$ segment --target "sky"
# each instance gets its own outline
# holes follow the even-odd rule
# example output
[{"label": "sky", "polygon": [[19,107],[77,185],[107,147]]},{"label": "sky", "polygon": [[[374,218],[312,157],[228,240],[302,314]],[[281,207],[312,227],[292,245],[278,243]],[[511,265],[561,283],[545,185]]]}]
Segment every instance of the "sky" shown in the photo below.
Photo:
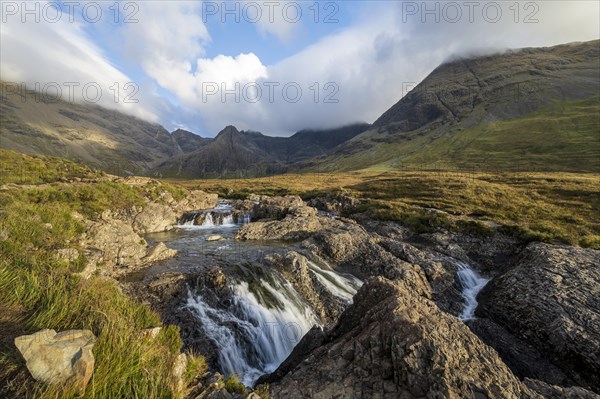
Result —
[{"label": "sky", "polygon": [[226,124],[275,136],[288,136],[301,129],[338,127],[356,122],[372,122],[440,64],[454,57],[493,53],[513,48],[549,46],[563,43],[598,39],[600,35],[600,1],[303,1],[87,1],[0,1],[0,79],[25,85],[70,101],[93,103],[161,124],[169,130],[183,128],[206,137],[214,137]]}]

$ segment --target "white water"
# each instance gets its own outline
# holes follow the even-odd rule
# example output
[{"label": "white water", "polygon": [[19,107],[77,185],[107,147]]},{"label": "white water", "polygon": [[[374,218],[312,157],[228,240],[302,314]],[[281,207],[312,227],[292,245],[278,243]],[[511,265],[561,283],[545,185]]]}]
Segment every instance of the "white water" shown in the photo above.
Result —
[{"label": "white water", "polygon": [[[233,227],[237,226],[236,221],[232,213],[232,206],[228,203],[219,203],[215,208],[204,211],[205,217],[201,225],[195,225],[195,216],[192,212],[190,219],[177,226],[178,228],[193,229],[211,229],[225,227]],[[243,214],[238,219],[239,224],[245,224],[250,223],[251,219],[250,214]]]},{"label": "white water", "polygon": [[222,226],[233,226],[235,225],[233,217],[230,213],[229,215],[228,215],[224,217],[222,222]]},{"label": "white water", "polygon": [[459,269],[457,275],[463,289],[462,294],[465,301],[463,310],[459,317],[462,321],[470,320],[475,318],[474,313],[477,307],[478,303],[476,298],[479,293],[490,280],[482,277],[466,263],[458,262]]},{"label": "white water", "polygon": [[351,303],[353,297],[362,285],[362,281],[350,275],[342,275],[332,271],[324,269],[318,266],[313,261],[308,261],[308,265],[309,269],[325,287],[331,293],[349,303]]},{"label": "white water", "polygon": [[202,225],[201,226],[206,228],[209,227],[214,227],[215,225],[213,221],[212,215],[209,211],[206,215]]},{"label": "white water", "polygon": [[[289,354],[302,337],[313,325],[318,324],[318,320],[310,308],[288,282],[275,280],[274,286],[261,279],[262,289],[269,298],[258,298],[250,291],[247,283],[243,282],[233,287],[233,300],[228,309],[216,309],[207,304],[202,296],[189,294],[187,305],[201,321],[204,332],[217,346],[219,353],[219,364],[226,375],[237,374],[245,385],[250,386],[262,375],[274,371]],[[267,303],[275,306],[267,307]]]}]

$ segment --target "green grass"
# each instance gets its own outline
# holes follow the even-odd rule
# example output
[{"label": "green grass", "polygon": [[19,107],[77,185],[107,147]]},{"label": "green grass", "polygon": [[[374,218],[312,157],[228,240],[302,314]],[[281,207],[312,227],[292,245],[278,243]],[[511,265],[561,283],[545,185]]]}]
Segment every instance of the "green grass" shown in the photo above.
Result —
[{"label": "green grass", "polygon": [[[71,184],[52,182],[61,172],[57,166],[63,163],[59,159],[25,157],[20,167],[25,177],[17,181],[23,185],[0,191],[0,308],[6,316],[1,323],[20,333],[31,333],[47,328],[59,331],[70,329],[90,329],[98,338],[93,350],[96,362],[93,376],[83,398],[183,398],[184,392],[178,392],[171,375],[172,366],[182,347],[178,326],[163,326],[158,336],[151,342],[139,334],[142,329],[163,325],[159,316],[148,308],[123,294],[115,280],[99,277],[84,280],[74,275],[86,263],[83,255],[73,262],[60,261],[54,254],[60,248],[73,248],[80,251],[77,238],[85,228],[76,213],[95,219],[104,209],[116,209],[144,203],[149,193],[158,195],[161,188],[179,197],[185,193],[184,189],[158,183],[145,187],[136,187],[112,181]],[[46,386],[34,382],[25,371],[23,360],[12,343],[13,337],[7,333],[3,338],[3,353],[0,357],[0,380],[3,386],[10,386],[12,396],[30,398],[65,398],[78,397],[77,392],[61,386]],[[189,382],[206,372],[206,365],[203,358],[191,355],[184,378]],[[50,167],[38,175],[38,165],[42,161]],[[0,154],[6,159],[7,152],[1,150]],[[14,183],[18,179],[6,179]],[[8,154],[14,160],[15,154]]]},{"label": "green grass", "polygon": [[239,394],[245,396],[247,393],[245,386],[241,383],[237,377],[233,375],[229,375],[224,381],[224,388],[230,393]]},{"label": "green grass", "polygon": [[[600,96],[596,96],[585,100],[565,102],[556,102],[553,106],[519,118],[486,122],[471,126],[462,126],[460,121],[433,129],[426,127],[420,130],[403,133],[374,133],[367,137],[358,136],[355,146],[363,149],[349,154],[323,158],[321,167],[333,170],[349,171],[367,169],[381,172],[403,167],[414,170],[419,169],[447,168],[453,170],[473,170],[479,172],[501,171],[578,172],[600,172]],[[485,114],[485,110],[477,109]]]},{"label": "green grass", "polygon": [[105,176],[103,172],[88,167],[78,163],[59,158],[48,157],[32,156],[2,149],[0,149],[0,184],[12,183],[19,184],[35,184],[56,182],[68,179],[93,179]]},{"label": "green grass", "polygon": [[[456,230],[489,234],[489,228],[472,221],[492,221],[503,226],[503,231],[517,236],[527,241],[538,241],[576,245],[600,249],[600,223],[598,213],[600,206],[599,178],[595,175],[543,174],[522,175],[508,174],[490,174],[467,176],[457,175],[441,176],[429,173],[399,174],[390,173],[376,180],[372,180],[350,187],[368,199],[367,203],[376,214],[383,212],[382,218],[404,222],[409,225],[413,222],[425,229],[441,226]],[[422,208],[432,208],[446,212],[447,216],[429,212]]]},{"label": "green grass", "polygon": [[[471,167],[482,169],[489,168],[497,168],[501,170],[546,171],[573,171],[600,172],[600,96],[591,99],[573,102],[557,103],[555,108],[534,113],[525,117],[510,120],[485,123],[444,136],[425,145],[426,135],[403,146],[401,153],[406,155],[401,161],[411,163],[422,163],[437,160],[460,169]],[[411,147],[424,145],[417,150]]]},{"label": "green grass", "polygon": [[507,173],[470,173],[451,171],[440,171],[407,172],[391,170],[382,173],[370,170],[359,172],[296,175],[292,174],[256,179],[176,181],[186,187],[221,193],[236,198],[242,198],[251,193],[274,195],[293,194],[308,199],[320,195],[348,194],[362,199],[363,203],[355,212],[369,212],[373,217],[383,220],[395,220],[420,232],[430,232],[442,228],[488,236],[492,231],[489,221],[502,225],[503,231],[521,238],[526,241],[540,241],[554,243],[564,243],[600,249],[600,175],[588,173],[527,173],[523,172]]}]

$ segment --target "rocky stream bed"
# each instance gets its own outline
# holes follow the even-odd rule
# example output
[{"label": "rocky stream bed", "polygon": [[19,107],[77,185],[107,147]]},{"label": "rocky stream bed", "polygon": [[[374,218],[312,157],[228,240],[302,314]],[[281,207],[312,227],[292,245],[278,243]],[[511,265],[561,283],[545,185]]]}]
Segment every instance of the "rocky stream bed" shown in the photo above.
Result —
[{"label": "rocky stream bed", "polygon": [[[251,195],[247,200],[210,201],[212,206],[182,211],[175,228],[158,229],[143,236],[151,248],[160,247],[165,259],[143,268],[127,268],[116,273],[124,289],[159,311],[165,323],[178,324],[186,347],[207,357],[212,372],[237,375],[246,386],[268,383],[275,398],[400,398],[442,397],[453,398],[597,398],[600,391],[600,255],[598,251],[539,243],[526,244],[498,233],[483,237],[447,232],[419,235],[395,223],[371,220],[367,215],[355,215],[352,220],[340,216],[341,201],[322,197],[307,203],[297,197],[271,197]],[[211,397],[227,397],[228,393],[219,391]]]}]

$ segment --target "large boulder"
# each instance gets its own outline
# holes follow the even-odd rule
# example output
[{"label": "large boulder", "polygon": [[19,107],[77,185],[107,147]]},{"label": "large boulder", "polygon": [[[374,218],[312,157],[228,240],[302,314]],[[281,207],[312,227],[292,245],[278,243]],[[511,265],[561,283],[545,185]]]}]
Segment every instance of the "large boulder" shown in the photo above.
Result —
[{"label": "large boulder", "polygon": [[31,335],[20,336],[15,338],[15,345],[24,358],[29,371],[36,380],[50,384],[63,384],[67,386],[77,388],[80,392],[84,391],[93,373],[94,367],[94,358],[92,350],[96,338],[90,330],[69,330],[58,333],[54,330],[46,329]]},{"label": "large boulder", "polygon": [[87,265],[81,273],[82,277],[87,278],[98,270],[104,275],[119,275],[146,265],[175,256],[178,251],[167,248],[162,242],[149,249],[147,243],[142,237],[135,232],[131,225],[117,219],[104,218],[99,221],[85,220],[86,230],[80,239],[87,261]]},{"label": "large boulder", "polygon": [[184,212],[195,210],[201,210],[214,208],[218,202],[218,195],[209,193],[199,190],[193,190],[182,200],[176,203],[172,207],[176,213],[180,214]]},{"label": "large boulder", "polygon": [[165,231],[171,229],[177,223],[178,215],[168,206],[154,202],[150,202],[133,218],[132,226],[135,232],[139,234],[145,234]]},{"label": "large boulder", "polygon": [[346,213],[354,209],[359,205],[361,201],[354,197],[348,195],[342,194],[338,194],[336,195],[332,195],[321,197],[316,197],[311,199],[308,203],[309,205],[326,212],[334,214],[339,215]]},{"label": "large boulder", "polygon": [[[510,398],[518,399],[539,397],[517,379],[500,359],[495,351],[485,345],[459,320],[443,312],[431,301],[419,295],[401,281],[393,282],[379,277],[371,279],[362,287],[354,298],[354,304],[343,313],[337,326],[320,339],[324,343],[297,360],[296,364],[286,364],[288,372],[271,383],[271,391],[276,398],[405,398]],[[311,347],[301,342],[299,348]]]},{"label": "large boulder", "polygon": [[380,237],[374,236],[366,232],[364,228],[358,224],[340,220],[335,220],[325,229],[318,231],[302,244],[312,252],[336,265],[338,269],[351,273],[362,279],[373,276],[381,276],[394,280],[403,280],[420,294],[431,298],[431,288],[423,269],[420,265],[408,262],[395,256],[381,245]]},{"label": "large boulder", "polygon": [[141,260],[146,256],[146,242],[133,230],[132,226],[118,219],[105,219],[98,222],[86,221],[87,229],[83,236],[84,246],[88,252],[97,255],[94,260],[98,264],[102,264],[108,266],[132,266],[142,264]]},{"label": "large boulder", "polygon": [[282,220],[261,221],[247,224],[243,226],[236,234],[235,239],[242,240],[298,240],[306,238],[313,233],[328,227],[333,221],[329,218],[318,215],[316,209],[310,207],[303,206],[287,210],[287,216]]},{"label": "large boulder", "polygon": [[513,268],[499,277],[492,280],[482,291],[479,296],[478,316],[492,319],[520,339],[535,347],[579,385],[600,392],[600,292],[600,251],[573,247],[534,243],[528,246],[517,260]]},{"label": "large boulder", "polygon": [[[217,205],[218,199],[217,194],[209,194],[199,190],[189,192],[186,197],[179,201],[175,200],[170,192],[164,190],[158,194],[158,199],[152,201],[148,200],[144,205],[139,205],[124,209],[106,210],[102,213],[100,219],[106,221],[119,220],[131,226],[135,232],[142,235],[146,234],[171,230],[177,223],[179,216],[186,212],[213,208]],[[135,180],[130,180],[128,184],[146,184],[143,179],[139,181]]]},{"label": "large boulder", "polygon": [[147,254],[142,260],[144,264],[148,264],[157,262],[175,257],[178,253],[177,250],[169,248],[162,242],[160,242],[148,250]]},{"label": "large boulder", "polygon": [[305,207],[306,205],[302,199],[298,196],[276,196],[272,197],[266,196],[258,196],[252,195],[247,199],[254,202],[252,210],[252,216],[253,220],[264,219],[282,219],[293,209],[300,207]]}]

